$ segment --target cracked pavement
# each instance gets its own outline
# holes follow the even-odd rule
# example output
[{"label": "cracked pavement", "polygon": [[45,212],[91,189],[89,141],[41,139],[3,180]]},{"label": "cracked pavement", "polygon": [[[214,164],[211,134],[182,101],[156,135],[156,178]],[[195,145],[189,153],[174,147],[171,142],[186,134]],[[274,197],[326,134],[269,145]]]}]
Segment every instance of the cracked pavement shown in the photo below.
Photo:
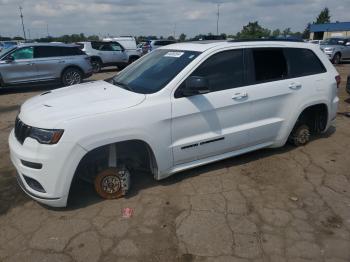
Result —
[{"label": "cracked pavement", "polygon": [[[326,133],[312,140],[307,146],[296,148],[288,145],[278,149],[265,149],[177,174],[163,181],[156,181],[148,174],[138,174],[133,176],[133,187],[129,196],[123,199],[105,201],[98,198],[89,184],[81,183],[74,185],[68,209],[54,209],[43,206],[29,199],[19,188],[13,175],[15,171],[9,160],[7,140],[20,104],[26,99],[51,87],[3,90],[0,98],[0,261],[103,261],[222,261],[245,262],[350,262],[350,119],[339,113],[337,124]],[[340,101],[339,112],[350,111],[350,96],[345,93],[345,80],[350,71],[350,63],[336,67],[342,75],[343,82],[339,91]],[[122,208],[133,208],[133,215],[129,218],[122,218]],[[93,77],[102,79],[115,73],[107,71]]]}]

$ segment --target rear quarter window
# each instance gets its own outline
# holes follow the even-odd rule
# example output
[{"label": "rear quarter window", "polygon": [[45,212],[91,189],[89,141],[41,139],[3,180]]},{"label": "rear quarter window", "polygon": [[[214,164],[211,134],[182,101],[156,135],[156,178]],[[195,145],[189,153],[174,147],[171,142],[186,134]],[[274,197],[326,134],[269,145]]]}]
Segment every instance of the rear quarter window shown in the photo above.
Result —
[{"label": "rear quarter window", "polygon": [[85,53],[80,49],[78,48],[80,47],[61,47],[60,49],[61,56],[69,56],[84,55]]},{"label": "rear quarter window", "polygon": [[317,56],[313,51],[309,49],[299,48],[285,48],[284,51],[288,66],[288,73],[290,77],[300,77],[309,75],[318,74],[326,72],[326,70],[324,66]]}]

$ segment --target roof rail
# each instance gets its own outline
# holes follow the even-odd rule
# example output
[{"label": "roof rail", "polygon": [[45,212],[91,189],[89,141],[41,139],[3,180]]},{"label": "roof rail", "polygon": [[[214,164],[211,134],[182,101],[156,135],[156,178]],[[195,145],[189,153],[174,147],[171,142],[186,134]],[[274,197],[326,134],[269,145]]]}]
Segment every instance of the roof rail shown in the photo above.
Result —
[{"label": "roof rail", "polygon": [[272,38],[267,38],[265,39],[242,39],[232,40],[228,40],[228,42],[254,42],[259,41],[257,42],[266,41],[274,41],[291,42],[305,42],[301,39],[297,39],[291,38],[292,39],[284,38],[280,39]]}]

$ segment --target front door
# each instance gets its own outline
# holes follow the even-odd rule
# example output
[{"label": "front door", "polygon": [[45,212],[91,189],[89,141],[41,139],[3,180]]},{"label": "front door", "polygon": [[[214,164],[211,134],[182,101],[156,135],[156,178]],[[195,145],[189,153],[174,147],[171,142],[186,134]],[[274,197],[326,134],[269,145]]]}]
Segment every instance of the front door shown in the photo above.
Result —
[{"label": "front door", "polygon": [[235,50],[223,51],[213,55],[201,64],[190,76],[197,76],[204,77],[208,80],[210,93],[188,97],[184,97],[181,92],[186,86],[185,81],[178,89],[172,99],[172,147],[174,159],[174,165],[176,165],[220,154],[237,150],[243,147],[247,144],[249,139],[248,132],[252,114],[250,101],[247,91],[248,87],[244,86],[245,78],[243,62],[243,50]]},{"label": "front door", "polygon": [[7,84],[11,84],[28,82],[36,80],[37,76],[37,71],[34,58],[34,51],[33,47],[23,47],[10,54],[14,60],[11,62],[7,62],[5,57],[0,63],[0,70],[3,81]]}]

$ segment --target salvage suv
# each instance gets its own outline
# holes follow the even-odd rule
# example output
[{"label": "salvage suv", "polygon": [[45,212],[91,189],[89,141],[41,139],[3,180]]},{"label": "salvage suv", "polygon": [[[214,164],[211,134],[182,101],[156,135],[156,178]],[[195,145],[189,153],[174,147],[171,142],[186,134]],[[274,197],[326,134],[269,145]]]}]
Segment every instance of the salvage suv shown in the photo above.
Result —
[{"label": "salvage suv", "polygon": [[266,147],[281,147],[288,141],[298,146],[307,144],[311,136],[326,131],[335,121],[338,103],[337,90],[340,80],[338,73],[317,45],[302,43],[267,41],[252,41],[248,42],[220,42],[180,43],[160,48],[146,55],[116,75],[110,82],[102,81],[92,82],[46,92],[30,99],[22,105],[9,139],[11,159],[17,170],[18,182],[24,191],[34,199],[47,205],[59,207],[66,206],[72,182],[83,180],[92,182],[98,194],[105,198],[117,198],[127,194],[134,173],[148,171],[158,181],[178,172]]}]

